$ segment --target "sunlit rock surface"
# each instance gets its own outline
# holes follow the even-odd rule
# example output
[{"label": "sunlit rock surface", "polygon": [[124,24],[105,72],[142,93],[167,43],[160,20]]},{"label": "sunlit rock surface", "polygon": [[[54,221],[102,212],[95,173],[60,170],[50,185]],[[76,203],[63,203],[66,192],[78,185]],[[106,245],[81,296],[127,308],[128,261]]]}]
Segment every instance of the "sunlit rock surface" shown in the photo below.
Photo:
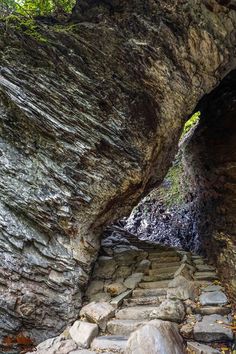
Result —
[{"label": "sunlit rock surface", "polygon": [[216,86],[227,72],[235,66],[234,60],[236,12],[229,7],[221,5],[216,1],[132,1],[127,2],[117,1],[109,6],[99,1],[84,2],[83,9],[80,4],[75,8],[73,18],[75,25],[55,26],[38,25],[39,36],[32,35],[22,26],[15,26],[6,22],[0,24],[0,129],[1,133],[0,148],[0,253],[0,339],[22,333],[38,342],[60,332],[64,325],[77,317],[81,303],[81,294],[86,285],[91,267],[99,247],[99,234],[104,224],[127,213],[143,194],[159,183],[163,178],[177,149],[177,144],[184,122],[202,96]]}]

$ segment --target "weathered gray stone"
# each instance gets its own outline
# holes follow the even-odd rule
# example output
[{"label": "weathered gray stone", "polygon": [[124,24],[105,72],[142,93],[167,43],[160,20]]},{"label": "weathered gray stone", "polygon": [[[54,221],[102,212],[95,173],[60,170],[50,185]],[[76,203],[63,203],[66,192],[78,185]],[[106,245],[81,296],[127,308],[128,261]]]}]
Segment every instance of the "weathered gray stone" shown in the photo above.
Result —
[{"label": "weathered gray stone", "polygon": [[[187,300],[188,299],[195,300],[196,297],[198,293],[197,289],[193,281],[189,281],[181,276],[176,277],[181,277],[178,279],[174,279],[173,281],[169,283],[169,287],[167,293],[167,297],[171,299]],[[178,285],[177,287],[173,287],[172,288],[173,284]]]},{"label": "weathered gray stone", "polygon": [[128,288],[130,289],[134,289],[141,281],[143,277],[143,273],[134,273],[124,281],[124,285]]},{"label": "weathered gray stone", "polygon": [[195,342],[187,342],[187,349],[191,352],[189,353],[198,354],[219,354],[222,352],[218,350],[211,347],[210,346]]},{"label": "weathered gray stone", "polygon": [[114,309],[109,303],[103,302],[98,303],[92,302],[82,308],[80,312],[80,316],[85,317],[88,321],[96,323],[103,330],[105,330],[107,322],[110,318],[114,315],[115,311]]},{"label": "weathered gray stone", "polygon": [[34,352],[30,352],[27,354],[46,354],[44,353],[51,354],[67,354],[76,349],[77,349],[77,345],[74,341],[70,339],[66,340],[62,339],[59,335],[59,337],[52,338],[45,341],[39,344]]},{"label": "weathered gray stone", "polygon": [[152,262],[152,268],[155,269],[153,268],[158,268],[159,266],[159,264],[171,263],[174,262],[172,263],[180,262],[180,257],[176,255],[177,256],[169,257],[171,256],[167,257],[169,256],[163,257],[165,256],[160,256],[155,258],[150,255],[149,254],[149,258]]},{"label": "weathered gray stone", "polygon": [[196,272],[194,275],[194,279],[199,280],[208,280],[212,281],[213,280],[217,280],[218,278],[217,274],[214,272]]},{"label": "weathered gray stone", "polygon": [[110,334],[115,335],[122,335],[127,336],[141,326],[147,323],[147,321],[143,320],[144,321],[136,320],[124,320],[114,319],[110,321],[109,321],[107,325],[107,330]]},{"label": "weathered gray stone", "polygon": [[196,307],[194,308],[194,312],[197,313],[204,315],[209,315],[218,314],[224,316],[224,315],[228,315],[231,311],[231,307],[221,307],[211,306],[209,307],[205,306],[207,307]]},{"label": "weathered gray stone", "polygon": [[132,293],[134,299],[136,297],[140,298],[141,297],[159,296],[163,295],[162,296],[167,294],[167,289],[163,287],[163,288],[139,289],[134,289]]},{"label": "weathered gray stone", "polygon": [[179,300],[173,301],[175,300],[166,300],[162,302],[160,306],[153,310],[150,315],[150,318],[155,319],[159,319],[163,320],[176,322],[180,323],[184,319],[185,315],[185,308],[182,302]]},{"label": "weathered gray stone", "polygon": [[125,354],[168,354],[183,354],[185,351],[182,338],[179,334],[177,326],[174,324],[166,321],[162,321],[154,320],[145,325],[131,334],[126,347]]},{"label": "weathered gray stone", "polygon": [[207,292],[215,291],[219,291],[222,290],[222,286],[218,285],[210,285],[208,286],[207,286],[203,288],[202,287],[202,291]]},{"label": "weathered gray stone", "polygon": [[214,291],[210,292],[203,292],[200,297],[199,300],[201,304],[201,305],[205,306],[224,305],[228,303],[228,300],[225,294],[221,291]]},{"label": "weathered gray stone", "polygon": [[117,353],[123,353],[127,343],[127,337],[123,336],[113,336],[109,335],[111,336],[104,336],[98,337],[94,339],[91,345],[91,349],[101,352],[101,351],[105,351],[105,352],[109,351]]},{"label": "weathered gray stone", "polygon": [[85,348],[83,349],[89,348],[90,345],[92,341],[98,334],[98,328],[97,324],[90,323],[81,321],[76,321],[72,326],[69,331],[71,337],[80,348]]},{"label": "weathered gray stone", "polygon": [[152,296],[148,297],[146,296],[142,298],[132,298],[124,300],[124,305],[129,306],[137,306],[142,305],[140,306],[146,305],[150,305],[157,306],[163,301],[166,299],[166,296]]},{"label": "weathered gray stone", "polygon": [[232,340],[233,338],[233,333],[230,327],[229,322],[227,318],[219,315],[210,315],[208,316],[204,316],[201,322],[197,322],[194,327],[194,339],[198,341],[206,342],[206,343],[210,342],[219,341],[225,341]]},{"label": "weathered gray stone", "polygon": [[139,283],[139,287],[143,289],[153,289],[164,288],[168,287],[168,285],[170,281],[171,280],[162,280],[164,281],[145,282]]},{"label": "weathered gray stone", "polygon": [[215,267],[205,264],[200,264],[196,265],[197,270],[201,272],[208,272],[215,271]]},{"label": "weathered gray stone", "polygon": [[149,271],[149,275],[153,275],[153,276],[155,275],[168,273],[166,274],[172,274],[172,276],[174,275],[176,271],[179,267],[180,266],[174,266],[164,267],[163,265],[163,267],[151,269]]},{"label": "weathered gray stone", "polygon": [[115,317],[118,319],[127,320],[142,320],[149,319],[149,317],[152,311],[156,309],[156,306],[133,306],[135,307],[130,307],[124,308],[120,310],[117,312]]},{"label": "weathered gray stone", "polygon": [[174,273],[173,272],[169,273],[161,273],[155,272],[151,275],[144,275],[143,277],[143,281],[146,282],[153,282],[169,280],[173,279],[174,275]]}]

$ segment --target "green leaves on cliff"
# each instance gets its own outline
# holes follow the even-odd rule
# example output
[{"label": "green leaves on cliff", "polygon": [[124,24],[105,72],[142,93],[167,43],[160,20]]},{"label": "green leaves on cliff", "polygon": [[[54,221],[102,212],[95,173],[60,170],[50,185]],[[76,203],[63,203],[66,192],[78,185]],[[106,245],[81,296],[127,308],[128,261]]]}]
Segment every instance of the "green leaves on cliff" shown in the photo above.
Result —
[{"label": "green leaves on cliff", "polygon": [[201,114],[201,113],[202,112],[199,111],[195,112],[185,124],[184,127],[181,138],[183,138],[190,130],[190,129],[198,124]]},{"label": "green leaves on cliff", "polygon": [[0,9],[1,15],[18,14],[28,17],[47,16],[51,15],[56,16],[63,14],[71,13],[72,9],[75,4],[76,0],[0,0]]}]

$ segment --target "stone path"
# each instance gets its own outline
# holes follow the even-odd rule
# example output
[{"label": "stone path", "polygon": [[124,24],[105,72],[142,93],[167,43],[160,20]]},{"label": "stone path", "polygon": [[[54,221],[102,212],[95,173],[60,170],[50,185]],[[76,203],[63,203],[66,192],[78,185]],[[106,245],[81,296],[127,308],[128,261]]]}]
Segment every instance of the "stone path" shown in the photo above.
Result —
[{"label": "stone path", "polygon": [[[233,340],[231,307],[223,288],[219,282],[215,268],[207,263],[203,257],[163,246],[153,245],[133,239],[113,246],[105,245],[94,269],[92,280],[86,293],[85,304],[80,313],[80,318],[59,337],[42,343],[37,348],[36,354],[85,354],[100,353],[167,354],[177,353],[205,354],[221,353],[219,348],[223,346],[230,348]],[[228,354],[233,352],[229,349]]]}]

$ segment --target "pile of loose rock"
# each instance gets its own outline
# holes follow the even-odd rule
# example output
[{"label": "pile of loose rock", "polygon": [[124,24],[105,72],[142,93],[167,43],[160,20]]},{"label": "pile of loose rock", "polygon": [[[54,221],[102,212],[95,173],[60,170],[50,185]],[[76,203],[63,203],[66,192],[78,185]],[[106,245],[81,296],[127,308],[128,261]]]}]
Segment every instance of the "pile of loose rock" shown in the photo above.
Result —
[{"label": "pile of loose rock", "polygon": [[232,317],[231,308],[223,288],[218,281],[215,268],[207,264],[203,258],[190,253],[159,245],[152,245],[146,242],[133,239],[116,245],[105,244],[94,268],[92,279],[87,290],[83,308],[81,309],[79,319],[59,336],[41,343],[34,354],[82,354],[105,353],[147,354],[181,354],[185,353],[198,354],[213,354],[220,353],[220,345],[230,348],[233,341],[233,332],[231,327]]}]

